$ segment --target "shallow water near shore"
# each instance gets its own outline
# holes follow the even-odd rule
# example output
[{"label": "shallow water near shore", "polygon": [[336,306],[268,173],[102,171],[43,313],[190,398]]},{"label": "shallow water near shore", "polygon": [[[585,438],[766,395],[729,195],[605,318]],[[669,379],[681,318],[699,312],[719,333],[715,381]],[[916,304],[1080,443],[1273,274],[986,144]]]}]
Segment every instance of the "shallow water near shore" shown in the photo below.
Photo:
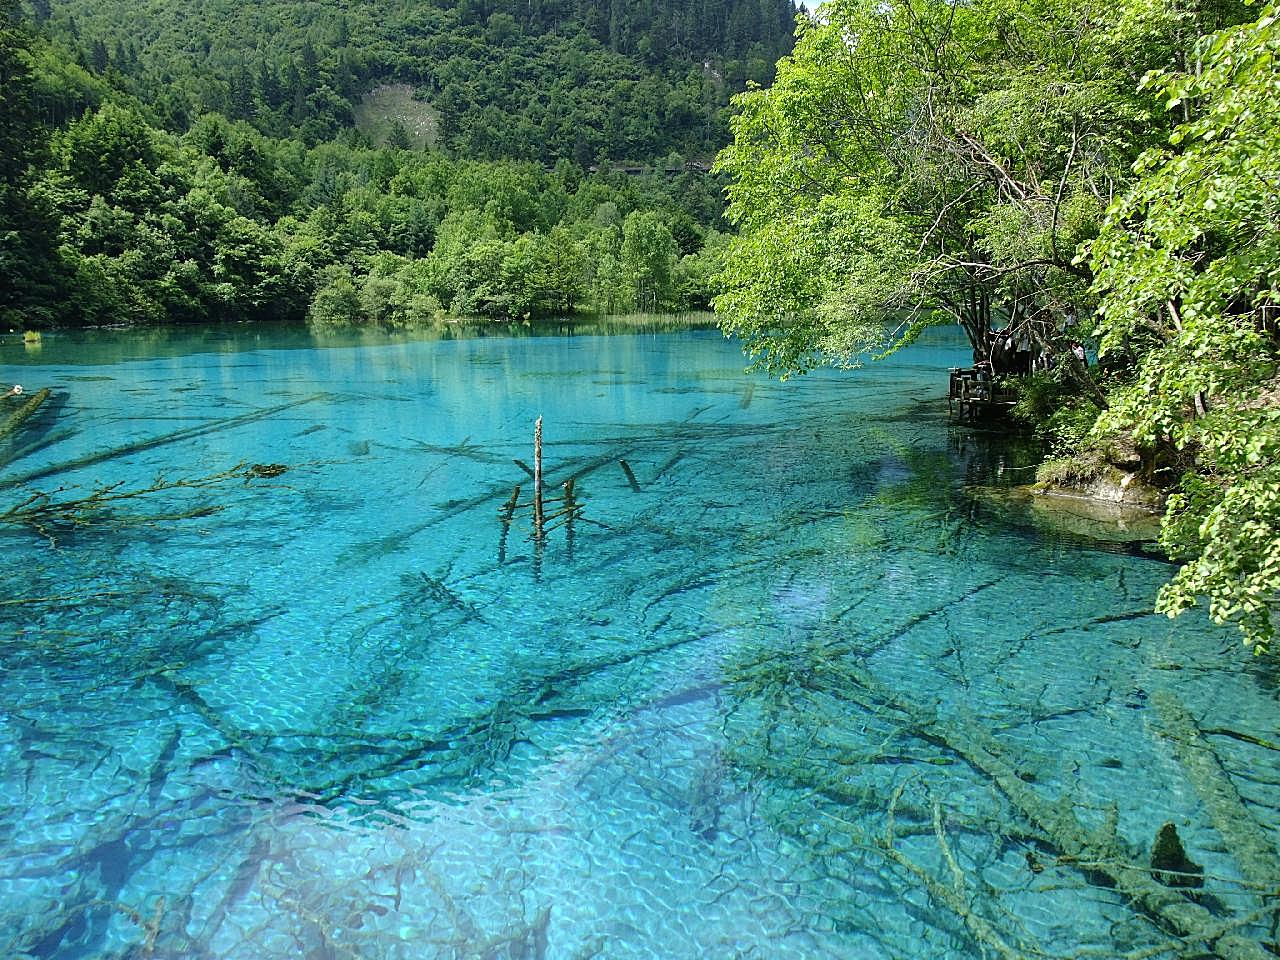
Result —
[{"label": "shallow water near shore", "polygon": [[[0,956],[74,958],[964,958],[991,948],[929,885],[948,886],[1018,950],[1115,955],[1166,939],[1120,895],[1046,845],[1026,816],[957,746],[980,733],[1044,802],[1066,802],[1086,829],[1114,825],[1140,870],[1159,825],[1172,821],[1206,876],[1204,901],[1219,918],[1258,913],[1260,903],[1169,736],[1177,715],[1190,714],[1266,843],[1280,840],[1280,753],[1255,741],[1277,740],[1276,672],[1198,614],[1173,621],[1149,613],[1169,565],[1134,549],[1058,532],[967,495],[972,486],[1030,479],[1017,451],[946,423],[946,368],[966,361],[960,341],[948,330],[858,372],[820,372],[782,385],[744,372],[739,347],[711,330],[611,335],[314,341],[296,332],[167,332],[160,350],[128,335],[47,335],[38,353],[0,341],[0,382],[52,388],[52,401],[0,450],[0,512],[40,489],[59,500],[166,485],[65,521],[0,528]],[[573,479],[573,522],[552,498],[545,537],[534,538],[528,473],[534,418],[543,416],[548,498]],[[1243,933],[1268,938],[1266,917]],[[520,485],[509,526],[503,509]]]}]

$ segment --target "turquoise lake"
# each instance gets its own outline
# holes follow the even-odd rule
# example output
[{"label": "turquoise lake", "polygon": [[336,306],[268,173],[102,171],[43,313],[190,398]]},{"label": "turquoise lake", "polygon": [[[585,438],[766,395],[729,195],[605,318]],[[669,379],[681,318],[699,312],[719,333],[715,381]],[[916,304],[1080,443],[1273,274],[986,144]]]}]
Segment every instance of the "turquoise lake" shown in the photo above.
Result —
[{"label": "turquoise lake", "polygon": [[[1115,856],[1142,873],[1157,829],[1171,821],[1205,875],[1201,904],[1253,940],[1275,939],[1255,888],[1223,841],[1220,811],[1186,770],[1170,728],[1189,714],[1265,843],[1280,841],[1277,671],[1197,613],[1172,621],[1149,611],[1171,568],[1149,550],[1062,531],[988,491],[1031,478],[1027,456],[947,422],[946,369],[968,359],[958,335],[940,330],[902,354],[856,371],[823,371],[782,384],[746,373],[739,347],[712,330],[604,335],[313,338],[304,332],[238,329],[46,336],[35,350],[9,334],[0,341],[0,383],[52,389],[51,400],[0,449],[0,512],[41,491],[57,501],[162,488],[38,522],[0,524],[0,956],[7,958],[369,958],[960,958],[998,955],[937,890],[945,887],[1024,955],[1119,956],[1169,939],[1120,894],[1039,837],[1025,803],[1061,803],[1085,828],[1114,828],[1127,846]],[[574,522],[552,498],[544,538],[532,536],[532,424],[543,416],[548,498],[574,479]],[[1023,809],[956,744],[981,742],[1024,784]],[[522,489],[509,527],[502,513],[517,484]]]}]

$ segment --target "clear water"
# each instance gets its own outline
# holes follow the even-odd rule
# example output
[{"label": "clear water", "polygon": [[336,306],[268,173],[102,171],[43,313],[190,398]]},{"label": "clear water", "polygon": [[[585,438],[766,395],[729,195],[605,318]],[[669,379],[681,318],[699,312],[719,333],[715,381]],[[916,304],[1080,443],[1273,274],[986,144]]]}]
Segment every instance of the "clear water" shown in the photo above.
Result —
[{"label": "clear water", "polygon": [[[1234,637],[1192,616],[1174,623],[1144,614],[1169,568],[1149,555],[1060,534],[972,495],[973,485],[1026,475],[1015,455],[946,426],[945,368],[965,359],[947,333],[858,373],[820,373],[783,385],[743,374],[739,349],[713,332],[313,344],[304,334],[245,331],[48,337],[35,353],[10,336],[0,346],[0,380],[54,388],[56,403],[1,449],[0,511],[39,489],[63,500],[215,475],[241,464],[284,464],[286,473],[171,489],[0,533],[0,956],[68,958],[973,957],[986,949],[928,884],[954,885],[934,817],[964,878],[962,899],[1020,949],[1110,956],[1165,939],[1120,897],[1047,849],[989,778],[946,746],[947,732],[985,730],[1039,797],[1065,798],[1086,826],[1114,820],[1140,865],[1160,824],[1172,820],[1206,873],[1216,915],[1251,913],[1259,906],[1165,735],[1153,701],[1170,691],[1204,728],[1276,739],[1275,672],[1239,653]],[[1219,732],[1206,735],[1267,842],[1280,836],[1280,753]],[[582,515],[534,542],[528,507],[532,422],[544,416],[549,496],[573,475]],[[524,492],[505,541],[500,511],[517,483]],[[890,805],[896,861],[883,850]],[[155,518],[218,507],[188,520]],[[885,705],[886,691],[918,713]]]}]

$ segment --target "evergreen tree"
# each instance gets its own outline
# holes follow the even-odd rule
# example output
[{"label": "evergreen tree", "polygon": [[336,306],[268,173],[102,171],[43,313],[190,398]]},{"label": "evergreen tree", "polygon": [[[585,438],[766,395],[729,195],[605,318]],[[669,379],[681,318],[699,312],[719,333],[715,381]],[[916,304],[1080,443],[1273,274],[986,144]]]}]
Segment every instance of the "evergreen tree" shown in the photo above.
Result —
[{"label": "evergreen tree", "polygon": [[232,71],[228,79],[228,114],[237,119],[247,119],[253,115],[255,107],[253,81],[246,67],[242,64],[238,64]]},{"label": "evergreen tree", "polygon": [[260,101],[269,109],[275,109],[281,106],[282,101],[280,80],[275,68],[265,60],[259,63],[256,78],[257,95]]},{"label": "evergreen tree", "polygon": [[412,149],[412,143],[404,123],[398,119],[393,122],[387,138],[387,147],[391,149],[404,150]]},{"label": "evergreen tree", "polygon": [[89,61],[95,72],[101,73],[105,72],[110,62],[107,48],[105,42],[101,39],[95,39],[91,46]]}]

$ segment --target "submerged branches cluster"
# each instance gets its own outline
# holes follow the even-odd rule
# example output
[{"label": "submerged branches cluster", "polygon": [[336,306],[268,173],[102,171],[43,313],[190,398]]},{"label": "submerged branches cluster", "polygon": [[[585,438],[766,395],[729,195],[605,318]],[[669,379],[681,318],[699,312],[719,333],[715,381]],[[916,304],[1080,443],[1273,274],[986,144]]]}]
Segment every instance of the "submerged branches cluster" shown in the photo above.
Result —
[{"label": "submerged branches cluster", "polygon": [[[525,855],[524,838],[543,830],[558,865],[577,842],[602,850],[593,802],[640,791],[660,805],[657,821],[723,871],[690,895],[733,915],[735,897],[754,900],[760,859],[796,893],[783,908],[836,925],[840,936],[880,938],[883,956],[986,954],[1019,960],[1203,956],[1265,960],[1277,896],[1248,802],[1230,803],[1231,771],[1212,761],[1199,713],[1152,695],[1148,726],[1171,744],[1196,790],[1219,799],[1210,819],[1231,853],[1264,858],[1236,873],[1225,855],[1205,856],[1207,826],[1185,831],[1186,856],[1205,863],[1201,887],[1165,884],[1179,869],[1147,860],[1163,815],[1135,831],[1129,798],[1092,795],[1068,770],[1072,759],[1104,767],[1107,747],[1055,748],[1054,733],[1078,735],[1077,716],[1108,699],[1107,681],[1071,676],[1055,694],[1038,655],[997,681],[990,679],[1037,644],[1065,649],[1108,626],[1069,613],[1007,642],[964,645],[957,625],[1029,573],[994,564],[940,584],[910,611],[884,603],[884,567],[866,562],[860,587],[843,580],[803,597],[800,583],[778,590],[779,553],[726,549],[717,531],[677,530],[651,514],[617,530],[593,560],[619,574],[593,579],[591,590],[607,589],[608,622],[592,607],[567,615],[559,595],[543,608],[508,579],[515,564],[455,561],[402,573],[322,631],[299,636],[243,618],[243,604],[190,584],[121,579],[83,607],[113,626],[101,638],[65,638],[59,609],[68,595],[53,577],[29,585],[25,600],[0,609],[25,635],[0,648],[6,669],[68,677],[92,658],[100,698],[135,690],[174,726],[136,750],[151,804],[144,825],[114,807],[108,826],[95,824],[83,852],[56,862],[88,879],[20,941],[27,949],[91,902],[131,902],[101,894],[92,864],[129,842],[142,862],[155,820],[190,816],[188,790],[239,806],[241,816],[215,844],[222,859],[194,878],[198,907],[176,890],[158,927],[139,927],[134,940],[182,956],[226,936],[247,956],[271,935],[341,956],[385,955],[405,925],[443,956],[539,956],[549,942],[569,957],[588,932],[548,910],[541,848],[471,895],[468,852],[454,877],[437,828],[452,815],[494,818],[480,828]],[[918,597],[939,552],[900,526],[895,566],[900,587]],[[20,761],[39,783],[45,756],[70,747],[39,742],[31,724],[21,732],[35,747]],[[831,554],[799,539],[783,566],[818,570]],[[537,777],[542,786],[533,815],[504,786]],[[572,575],[548,564],[545,592],[574,588]],[[882,493],[920,509],[926,493],[909,485]],[[924,488],[938,475],[933,464],[910,463]],[[242,700],[246,676],[268,688],[258,700]],[[250,651],[224,683],[237,644]],[[651,467],[635,456],[637,480],[651,481]],[[292,699],[299,677],[319,680]],[[63,552],[44,551],[51,565],[70,561]],[[655,562],[627,567],[645,549]],[[742,596],[767,599],[742,610]]]},{"label": "submerged branches cluster", "polygon": [[[288,471],[287,465],[240,462],[231,468],[202,476],[172,478],[160,475],[148,483],[133,485],[123,480],[99,485],[87,493],[77,494],[65,483],[52,490],[34,489],[32,484],[43,479],[60,477],[76,470],[260,420],[297,405],[293,402],[207,422],[156,437],[151,437],[20,474],[0,478],[0,490],[12,490],[13,501],[8,506],[0,505],[0,526],[26,527],[53,542],[73,531],[135,527],[208,516],[221,511],[226,504],[190,495],[229,486],[234,481],[273,480]],[[0,452],[10,464],[38,450],[57,444],[66,434],[53,432],[57,412],[49,410],[50,389],[43,388],[21,403],[0,425]],[[143,505],[164,499],[166,506],[149,508]],[[186,495],[175,502],[173,494]]]},{"label": "submerged branches cluster", "polygon": [[0,524],[26,527],[54,542],[67,533],[92,529],[117,529],[210,516],[225,509],[225,504],[205,501],[158,510],[137,510],[131,505],[156,495],[177,492],[204,491],[224,486],[234,480],[248,481],[276,477],[286,469],[281,465],[241,464],[224,471],[195,478],[168,479],[160,476],[146,486],[129,487],[124,480],[102,486],[83,496],[67,496],[61,487],[51,493],[40,491],[31,492],[22,500],[0,511]]},{"label": "submerged branches cluster", "polygon": [[[828,641],[804,651],[754,657],[731,671],[729,689],[736,707],[726,731],[743,731],[728,758],[762,793],[761,808],[773,823],[804,846],[838,884],[826,909],[848,912],[855,927],[865,874],[857,864],[880,864],[955,920],[954,928],[938,927],[943,939],[960,937],[1001,958],[1172,957],[1195,953],[1233,960],[1263,960],[1271,954],[1264,932],[1280,913],[1277,854],[1172,692],[1162,691],[1156,729],[1176,744],[1188,780],[1212,807],[1213,820],[1243,877],[1215,877],[1212,897],[1198,889],[1206,879],[1161,869],[1155,849],[1171,825],[1150,824],[1151,857],[1121,836],[1119,800],[1096,815],[1071,789],[1055,794],[1050,770],[991,730],[991,722],[967,713],[934,710],[894,690],[890,681],[867,667],[862,643]],[[1106,904],[1111,917],[1130,909],[1132,921],[1123,927],[1066,929],[1044,920],[1085,896]],[[1129,944],[1114,941],[1115,930],[1128,927]],[[762,728],[773,732],[765,739],[745,732]]]},{"label": "submerged branches cluster", "polygon": [[102,486],[83,496],[63,496],[37,491],[0,512],[0,523],[26,526],[53,541],[62,530],[108,527],[116,528],[207,516],[224,509],[220,504],[204,503],[171,511],[151,512],[128,512],[120,510],[121,506],[161,492],[208,489],[233,479],[248,479],[256,476],[252,468],[242,464],[229,470],[199,478],[170,480],[159,478],[144,487],[129,487],[122,481]]}]

